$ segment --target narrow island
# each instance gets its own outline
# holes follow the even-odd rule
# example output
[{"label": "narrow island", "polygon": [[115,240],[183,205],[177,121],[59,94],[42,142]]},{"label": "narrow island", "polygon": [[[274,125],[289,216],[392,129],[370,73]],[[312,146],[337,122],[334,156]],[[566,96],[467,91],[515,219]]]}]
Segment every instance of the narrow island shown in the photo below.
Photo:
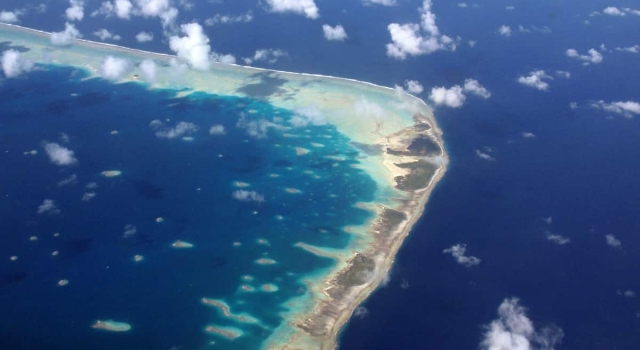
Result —
[{"label": "narrow island", "polygon": [[[311,107],[341,134],[349,138],[351,144],[359,153],[357,168],[361,169],[375,181],[376,189],[373,201],[356,205],[372,213],[370,220],[362,225],[341,228],[352,237],[347,246],[339,249],[314,246],[302,241],[289,247],[335,262],[329,272],[299,277],[299,283],[307,287],[306,293],[281,303],[281,324],[263,337],[262,349],[290,349],[326,350],[336,348],[338,334],[355,310],[384,280],[402,243],[422,213],[431,193],[447,169],[448,158],[440,129],[430,108],[420,99],[401,90],[343,78],[268,70],[251,67],[213,63],[207,71],[190,69],[182,73],[181,97],[196,92],[263,100],[278,108],[295,111]],[[53,47],[50,42],[50,34],[16,26],[0,24],[0,41],[29,48],[21,55],[37,63],[71,66],[85,71],[93,77],[100,77],[99,69],[106,57],[116,56],[131,63],[128,75],[118,81],[141,84],[139,64],[143,59],[157,62],[157,79],[149,86],[155,89],[172,89],[170,64],[176,57],[77,39],[67,47]],[[233,326],[203,325],[204,332],[232,341],[251,330]],[[91,327],[116,332],[127,331],[132,327],[125,323],[99,320]],[[214,299],[203,299],[201,303],[218,308],[226,316],[234,318],[226,304]],[[252,261],[264,269],[280,266],[280,261],[263,257]],[[346,159],[338,154],[322,158],[337,169]],[[315,155],[309,148],[296,147],[294,155],[302,160]],[[278,285],[262,283],[259,288],[267,295],[277,295]],[[307,192],[285,186],[283,190],[301,198]],[[173,243],[173,248],[192,248],[193,244],[178,240]],[[257,288],[244,283],[239,289],[246,296]],[[121,176],[121,171],[107,170],[101,174],[106,177]],[[236,181],[234,187],[249,187],[248,183]],[[272,172],[267,176],[276,180],[280,175]],[[318,150],[325,145],[316,143],[310,146]],[[304,138],[300,138],[300,146],[306,145]],[[165,221],[159,216],[157,223]]]}]

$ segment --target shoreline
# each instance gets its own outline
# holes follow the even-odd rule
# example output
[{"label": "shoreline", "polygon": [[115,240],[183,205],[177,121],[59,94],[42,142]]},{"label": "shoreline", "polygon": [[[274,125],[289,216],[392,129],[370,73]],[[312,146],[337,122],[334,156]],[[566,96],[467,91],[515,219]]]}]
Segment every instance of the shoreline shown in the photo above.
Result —
[{"label": "shoreline", "polygon": [[[343,256],[337,257],[335,266],[311,283],[309,279],[301,278],[300,282],[309,284],[308,305],[302,309],[284,313],[281,325],[263,341],[263,349],[335,349],[342,329],[352,316],[354,310],[378,288],[388,273],[403,242],[421,216],[433,190],[447,170],[446,164],[434,165],[435,169],[418,163],[426,157],[422,154],[412,154],[408,147],[412,142],[425,137],[437,144],[440,156],[448,159],[441,131],[428,105],[421,99],[408,93],[398,94],[396,89],[353,79],[313,74],[282,71],[232,64],[212,63],[212,69],[206,72],[188,69],[189,76],[185,78],[194,92],[238,94],[239,88],[253,81],[255,73],[274,73],[285,78],[291,78],[283,88],[287,93],[311,82],[322,81],[294,95],[295,102],[286,100],[287,95],[274,97],[273,105],[288,109],[317,103],[321,111],[326,114],[328,123],[335,125],[340,132],[354,141],[383,149],[382,154],[365,157],[360,163],[365,172],[379,185],[375,200],[370,203],[374,210],[374,215],[361,229],[353,233],[353,238],[344,251],[352,256],[348,259]],[[28,38],[36,51],[29,53],[31,59],[37,57],[38,51],[49,52],[63,64],[87,70],[94,77],[100,77],[95,68],[101,53],[116,55],[121,52],[130,59],[156,58],[166,62],[177,56],[151,52],[82,39],[75,39],[78,45],[51,48],[47,32],[9,24],[0,24],[30,35],[38,36],[38,40]],[[370,112],[363,118],[353,111],[353,105],[365,96],[379,105],[385,113],[381,118]],[[423,187],[410,190],[402,189],[402,182],[413,180],[426,169],[433,172]],[[366,281],[351,285],[355,268],[369,274]],[[210,82],[199,75],[212,76],[221,80]],[[137,80],[126,77],[114,84]],[[149,86],[174,89],[158,83]],[[297,249],[304,248],[305,243],[301,242]],[[401,213],[405,219],[397,221]],[[285,334],[277,334],[281,327]],[[380,129],[379,122],[386,123]],[[393,227],[387,219],[394,221]]]}]

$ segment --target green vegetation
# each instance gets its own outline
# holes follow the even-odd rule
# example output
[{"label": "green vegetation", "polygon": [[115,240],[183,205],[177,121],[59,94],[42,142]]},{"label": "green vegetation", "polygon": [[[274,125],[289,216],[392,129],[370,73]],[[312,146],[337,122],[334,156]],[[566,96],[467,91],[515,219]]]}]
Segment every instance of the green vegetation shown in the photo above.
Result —
[{"label": "green vegetation", "polygon": [[337,277],[336,282],[339,286],[348,287],[357,286],[363,284],[368,280],[375,269],[375,264],[374,260],[358,253],[351,261],[351,265]]},{"label": "green vegetation", "polygon": [[437,170],[437,166],[424,160],[420,160],[416,162],[396,164],[395,165],[401,168],[406,168],[411,170],[410,174],[403,176],[397,176],[395,180],[397,184],[395,188],[405,191],[411,191],[425,188]]},{"label": "green vegetation", "polygon": [[433,156],[440,155],[442,152],[439,146],[431,137],[424,135],[419,135],[410,142],[412,143],[408,146],[406,151],[398,151],[388,148],[387,149],[387,153],[392,155],[401,156]]},{"label": "green vegetation", "polygon": [[388,208],[384,208],[382,213],[380,217],[380,231],[384,234],[386,234],[394,231],[401,223],[407,219],[407,215],[403,212],[393,209]]}]

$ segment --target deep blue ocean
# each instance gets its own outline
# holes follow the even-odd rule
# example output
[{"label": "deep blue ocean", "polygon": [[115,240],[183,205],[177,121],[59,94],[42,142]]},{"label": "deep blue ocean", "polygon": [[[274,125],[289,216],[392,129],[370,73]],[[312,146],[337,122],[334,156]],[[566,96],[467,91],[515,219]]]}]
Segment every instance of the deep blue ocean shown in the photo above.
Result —
[{"label": "deep blue ocean", "polygon": [[[374,293],[363,306],[369,311],[366,317],[352,319],[341,336],[341,349],[477,349],[489,322],[497,318],[496,309],[505,298],[518,297],[537,328],[554,323],[564,331],[564,339],[557,349],[636,349],[640,347],[640,298],[619,296],[618,291],[640,291],[640,220],[640,166],[639,121],[588,107],[590,101],[638,101],[640,74],[638,54],[606,51],[602,63],[586,66],[564,54],[570,47],[582,52],[605,45],[610,48],[640,45],[640,17],[588,16],[609,6],[639,8],[637,1],[571,1],[565,0],[468,2],[469,8],[458,8],[457,3],[434,0],[433,10],[442,33],[463,38],[456,52],[439,52],[403,61],[393,60],[385,56],[389,22],[418,22],[420,1],[399,1],[396,7],[365,7],[358,1],[317,1],[322,18],[314,21],[301,16],[269,14],[257,7],[254,22],[206,29],[216,51],[249,57],[257,47],[285,48],[291,55],[268,67],[353,78],[390,86],[411,78],[422,82],[426,89],[463,83],[466,78],[477,79],[493,93],[489,101],[470,97],[461,109],[436,108],[434,112],[443,131],[451,161],[445,178],[438,184],[423,215],[399,253],[388,285]],[[85,21],[77,25],[86,34],[100,28],[119,29],[123,45],[167,53],[167,43],[158,40],[144,45],[135,43],[133,34],[153,28],[161,38],[157,20],[119,21],[113,19]],[[194,337],[203,337],[200,326],[207,317],[200,305],[176,305],[167,295],[162,307],[145,299],[132,299],[120,305],[153,313],[180,307],[186,318],[180,322],[193,322]],[[235,14],[255,7],[255,1],[228,1],[223,4],[197,4],[197,10],[181,14],[185,20],[203,20],[216,12]],[[571,79],[551,79],[549,92],[536,91],[516,83],[517,77],[538,69],[571,71]],[[468,269],[441,252],[459,242],[467,245],[468,253],[481,259],[480,265]],[[39,135],[27,125],[17,136],[21,143],[36,144],[60,131],[78,135],[71,127],[43,128]],[[96,150],[78,148],[80,162],[98,172],[116,166],[126,173],[136,171],[91,156]],[[64,176],[41,173],[28,176],[42,180],[19,185],[23,197],[47,187]],[[343,24],[351,39],[344,43],[323,41],[320,24]],[[62,19],[54,15],[46,20],[36,16],[24,18],[22,25],[44,30],[62,30]],[[169,210],[161,207],[145,212],[131,212],[112,226],[120,229],[137,217],[148,215],[150,228],[157,213]],[[132,253],[122,253],[122,268],[109,261],[114,280],[121,273],[133,273],[129,258]],[[169,169],[148,169],[143,178],[153,182],[176,175]],[[570,238],[570,244],[556,245],[547,239],[547,231]],[[78,325],[78,334],[67,335],[84,350],[81,333],[86,331],[86,323]],[[548,26],[552,33],[518,32],[519,24],[527,28]],[[109,128],[108,119],[94,118],[85,128]],[[480,160],[475,152],[490,147],[495,161]],[[13,323],[5,319],[2,327],[29,321],[32,315],[15,315]],[[509,39],[496,34],[499,26],[510,25],[514,31]],[[34,206],[24,204],[24,217],[16,207],[16,219],[33,216]],[[606,235],[613,234],[623,244],[617,249],[606,244]],[[173,210],[176,227],[181,219],[199,215]],[[106,278],[87,288],[86,298],[92,298]],[[20,167],[3,168],[5,173],[28,167],[29,157],[23,156]],[[48,10],[56,14],[67,6],[53,1]],[[82,223],[84,230],[101,230],[99,223]],[[155,336],[162,337],[162,328],[173,326],[157,322]],[[11,137],[12,153],[29,150],[19,146]],[[101,183],[96,200],[109,195]],[[167,269],[157,268],[157,278],[166,277]],[[523,131],[536,134],[534,140],[521,137]],[[219,253],[227,261],[245,258]],[[203,283],[194,270],[191,284]],[[71,277],[73,285],[91,280]],[[31,291],[39,297],[49,297],[43,290]],[[175,272],[179,261],[166,261]],[[179,141],[170,145],[196,147]],[[65,317],[67,310],[50,310]],[[7,8],[23,3],[9,0]],[[49,337],[63,337],[52,329]],[[478,40],[472,49],[467,40]],[[44,234],[38,244],[47,244]],[[575,100],[578,109],[568,108]],[[9,331],[7,336],[23,336]],[[62,123],[55,117],[49,123]],[[142,251],[151,259],[154,253]],[[29,302],[16,297],[16,303]],[[553,217],[550,225],[543,219]]]}]

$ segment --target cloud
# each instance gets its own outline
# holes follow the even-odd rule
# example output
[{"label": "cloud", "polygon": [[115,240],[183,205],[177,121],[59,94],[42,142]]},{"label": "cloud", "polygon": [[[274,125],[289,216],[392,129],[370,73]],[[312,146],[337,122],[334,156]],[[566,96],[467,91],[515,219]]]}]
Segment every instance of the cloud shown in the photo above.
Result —
[{"label": "cloud", "polygon": [[21,11],[0,11],[0,23],[18,23],[19,21],[19,16],[22,14]]},{"label": "cloud", "polygon": [[508,37],[509,37],[512,35],[512,31],[510,27],[505,25],[503,25],[498,28],[498,33],[503,36]]},{"label": "cloud", "polygon": [[567,71],[558,70],[554,73],[556,73],[556,76],[563,78],[568,79],[571,77],[571,73]]},{"label": "cloud", "polygon": [[528,132],[524,132],[521,134],[523,138],[532,139],[536,138],[536,135],[534,133]]},{"label": "cloud", "polygon": [[246,13],[234,16],[217,14],[213,17],[208,18],[203,22],[207,26],[213,26],[219,24],[249,23],[253,21],[254,15],[251,10]]},{"label": "cloud", "polygon": [[445,35],[441,35],[436,24],[436,16],[431,10],[432,0],[424,0],[423,5],[420,9],[421,19],[421,24],[410,23],[404,24],[392,23],[388,25],[388,30],[391,36],[392,42],[386,45],[388,56],[397,59],[403,60],[410,56],[418,56],[432,53],[439,50],[449,50],[453,51],[457,48],[455,42],[449,37]]},{"label": "cloud", "polygon": [[491,161],[496,161],[496,159],[488,153],[482,152],[481,150],[477,149],[476,150],[476,155],[481,159]]},{"label": "cloud", "polygon": [[558,327],[553,325],[543,328],[541,332],[536,332],[533,322],[528,318],[526,309],[519,305],[519,299],[515,298],[508,298],[503,301],[498,309],[498,319],[494,320],[487,326],[480,349],[485,350],[553,350],[562,340],[564,336],[564,332]]},{"label": "cloud", "polygon": [[236,123],[236,127],[240,128],[245,130],[246,134],[250,136],[258,139],[262,139],[267,137],[268,129],[268,125],[265,119],[255,120],[249,120],[245,114],[241,112],[238,122]]},{"label": "cloud", "polygon": [[67,20],[72,21],[80,21],[83,19],[84,15],[84,11],[83,6],[84,6],[84,2],[79,0],[69,0],[70,7],[66,9],[65,13]]},{"label": "cloud", "polygon": [[578,103],[576,102],[570,102],[569,105],[569,107],[573,110],[577,109],[578,107]]},{"label": "cloud", "polygon": [[310,124],[313,125],[322,125],[327,124],[323,114],[314,106],[296,109],[295,114],[288,122],[294,127],[304,127]]},{"label": "cloud", "polygon": [[385,116],[385,111],[377,104],[368,100],[364,97],[362,97],[356,101],[353,107],[354,114],[359,117],[364,118],[371,119],[380,122]]},{"label": "cloud", "polygon": [[224,135],[225,133],[225,129],[223,125],[214,125],[210,127],[209,132],[210,135]]},{"label": "cloud", "polygon": [[425,157],[427,158],[423,159],[430,163],[439,166],[446,166],[449,162],[448,158],[445,157],[441,155],[436,155],[438,156]]},{"label": "cloud", "polygon": [[359,319],[362,319],[368,316],[370,312],[369,311],[368,309],[363,306],[360,306],[356,308],[353,313],[353,316]]},{"label": "cloud", "polygon": [[133,4],[128,0],[115,0],[114,11],[115,12],[117,17],[123,19],[129,19],[131,15]]},{"label": "cloud", "polygon": [[137,232],[137,227],[131,224],[128,224],[124,227],[123,238],[128,238],[134,236]]},{"label": "cloud", "polygon": [[348,38],[347,34],[342,25],[337,25],[334,27],[329,26],[331,25],[325,24],[322,26],[325,39],[332,41],[343,41],[347,39]]},{"label": "cloud", "polygon": [[106,79],[114,81],[120,80],[127,74],[131,67],[131,65],[129,61],[125,59],[111,56],[107,56],[104,60],[99,70],[101,75]]},{"label": "cloud", "polygon": [[458,263],[466,267],[471,267],[480,264],[481,260],[474,256],[465,256],[466,250],[466,244],[457,244],[453,246],[444,250],[443,249],[443,254],[451,254],[455,259]]},{"label": "cloud", "polygon": [[612,234],[609,234],[605,236],[607,244],[615,248],[620,248],[622,245],[621,241],[618,239]]},{"label": "cloud", "polygon": [[88,202],[95,198],[96,194],[95,192],[85,192],[82,197],[81,200],[81,201]]},{"label": "cloud", "polygon": [[214,62],[218,62],[224,64],[235,64],[236,62],[236,57],[230,54],[221,54],[214,52],[213,52],[211,57]]},{"label": "cloud", "polygon": [[203,30],[202,26],[197,23],[193,22],[194,23],[184,24],[180,26],[182,33],[186,34],[182,37],[176,36],[171,36],[169,40],[170,49],[176,53],[178,57],[188,62],[192,68],[200,70],[209,70],[211,63],[210,56],[211,48],[209,44],[209,39]]},{"label": "cloud", "polygon": [[265,201],[264,196],[254,191],[239,190],[235,190],[232,194],[235,199],[246,202],[258,202],[260,203]]},{"label": "cloud", "polygon": [[567,244],[571,242],[570,239],[561,235],[555,234],[550,233],[552,232],[547,232],[547,240],[559,245],[563,245]]},{"label": "cloud", "polygon": [[14,49],[10,49],[2,52],[1,63],[3,72],[6,78],[14,78],[24,73],[30,72],[33,68],[34,64],[29,60],[21,57],[20,52]]},{"label": "cloud", "polygon": [[58,182],[57,185],[58,187],[62,187],[70,185],[73,185],[77,183],[77,178],[78,178],[76,174],[72,174],[72,175]]},{"label": "cloud", "polygon": [[579,54],[577,50],[573,49],[568,49],[566,52],[566,56],[579,60],[583,61],[585,65],[602,63],[603,59],[603,55],[596,50],[592,48],[592,49],[588,50],[588,54],[584,55]]},{"label": "cloud", "polygon": [[45,141],[42,144],[51,162],[59,166],[67,166],[75,164],[79,161],[74,157],[74,151],[68,149],[56,143],[49,143]]},{"label": "cloud", "polygon": [[156,62],[150,59],[145,59],[139,64],[138,68],[140,69],[143,80],[151,84],[152,84],[156,82],[157,74],[157,67]]},{"label": "cloud", "polygon": [[625,117],[630,118],[634,115],[640,115],[640,103],[633,101],[627,101],[607,102],[600,100],[590,104],[591,108],[601,109],[605,111],[622,115]]},{"label": "cloud", "polygon": [[621,296],[628,298],[632,298],[636,297],[636,293],[635,292],[631,290],[627,290],[623,291],[618,290],[617,293],[620,297]]},{"label": "cloud", "polygon": [[536,71],[531,71],[529,76],[520,76],[517,80],[519,83],[539,90],[544,91],[548,90],[549,84],[543,80],[548,79],[553,79],[546,74],[544,70],[538,70]]},{"label": "cloud", "polygon": [[101,39],[102,41],[109,40],[119,41],[122,38],[118,35],[112,34],[112,33],[105,29],[101,29],[99,30],[94,32],[93,34]]},{"label": "cloud", "polygon": [[472,79],[466,79],[464,85],[464,90],[465,92],[469,92],[476,95],[486,99],[490,98],[491,96],[490,92],[476,80]]},{"label": "cloud", "polygon": [[155,136],[159,138],[173,139],[185,135],[189,135],[194,133],[198,131],[199,127],[193,123],[181,121],[176,124],[174,128],[168,127],[164,127],[163,123],[158,120],[154,120],[150,123],[150,127],[154,130],[157,130]]},{"label": "cloud", "polygon": [[139,32],[135,37],[137,41],[141,43],[153,41],[154,35],[152,32],[146,32],[142,31],[144,32]]},{"label": "cloud", "polygon": [[640,45],[634,45],[636,46],[626,47],[616,47],[615,50],[621,52],[625,52],[637,54],[640,53]]},{"label": "cloud", "polygon": [[308,18],[315,19],[319,17],[319,10],[314,1],[315,0],[265,0],[269,11],[274,12],[282,13],[289,12],[299,14],[304,14]]},{"label": "cloud", "polygon": [[511,6],[506,6],[505,9],[510,11],[515,10],[515,6],[513,6],[509,5]]},{"label": "cloud", "polygon": [[244,63],[249,65],[255,62],[261,61],[265,61],[270,64],[276,63],[280,58],[289,56],[285,50],[279,49],[259,49],[255,51],[253,58],[243,58]]},{"label": "cloud", "polygon": [[41,215],[43,214],[52,215],[56,215],[60,213],[60,211],[53,200],[49,199],[45,199],[41,205],[40,204],[37,210],[37,214]]},{"label": "cloud", "polygon": [[366,5],[374,5],[391,6],[395,6],[397,5],[397,1],[395,0],[360,0]]},{"label": "cloud", "polygon": [[603,10],[603,13],[612,16],[624,16],[627,14],[625,13],[617,8],[618,7],[608,7]]},{"label": "cloud", "polygon": [[464,3],[458,3],[457,6],[461,8],[467,8],[468,6],[468,4]]},{"label": "cloud", "polygon": [[423,87],[418,81],[414,80],[406,80],[404,86],[407,91],[412,94],[416,95],[422,93],[424,89]]},{"label": "cloud", "polygon": [[444,87],[438,87],[432,88],[429,98],[432,101],[437,105],[443,105],[448,107],[457,108],[461,107],[465,103],[466,97],[463,92],[463,88],[457,85],[456,85],[448,89]]},{"label": "cloud", "polygon": [[60,32],[52,32],[50,38],[52,44],[58,46],[66,46],[71,44],[73,40],[83,37],[73,24],[67,22],[65,25],[65,30]]}]

